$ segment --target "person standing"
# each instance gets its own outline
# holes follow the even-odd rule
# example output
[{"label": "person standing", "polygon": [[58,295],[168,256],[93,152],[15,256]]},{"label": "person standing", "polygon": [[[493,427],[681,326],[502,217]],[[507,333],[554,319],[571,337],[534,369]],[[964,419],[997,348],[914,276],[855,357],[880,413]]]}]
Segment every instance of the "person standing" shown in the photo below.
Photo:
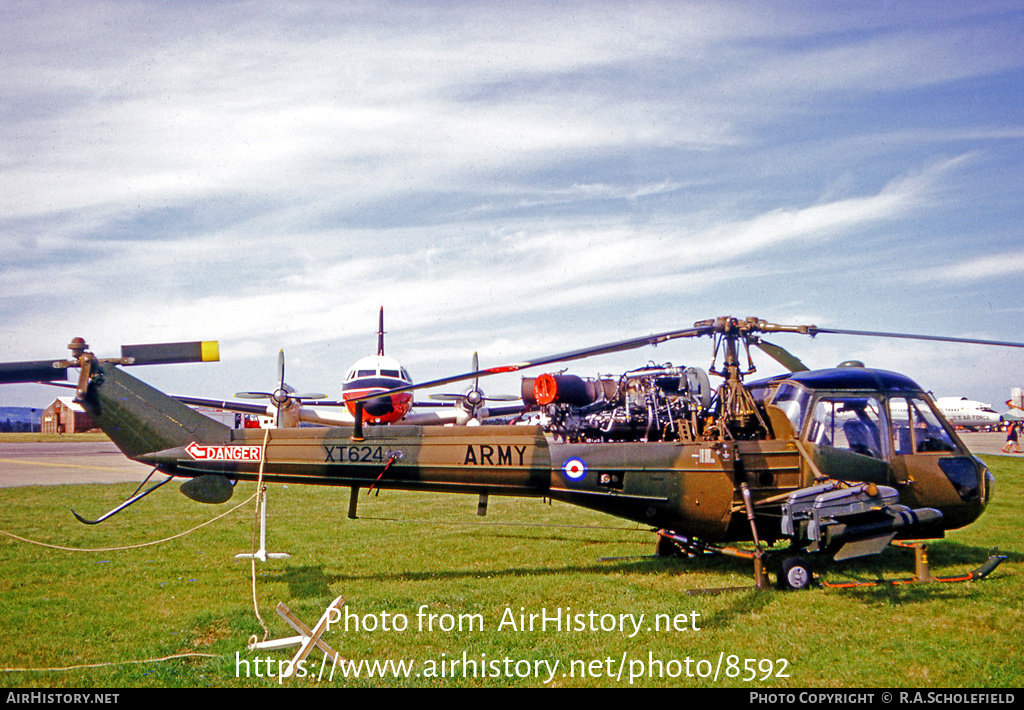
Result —
[{"label": "person standing", "polygon": [[1020,422],[1011,422],[1008,428],[1006,442],[1002,448],[1003,453],[1022,453],[1019,445],[1020,429]]}]

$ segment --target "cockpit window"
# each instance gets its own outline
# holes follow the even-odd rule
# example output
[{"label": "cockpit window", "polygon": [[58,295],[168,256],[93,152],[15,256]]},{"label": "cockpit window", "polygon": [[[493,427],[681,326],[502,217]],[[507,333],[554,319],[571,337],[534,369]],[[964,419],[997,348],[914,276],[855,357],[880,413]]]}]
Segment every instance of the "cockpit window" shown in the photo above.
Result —
[{"label": "cockpit window", "polygon": [[879,459],[885,458],[882,433],[886,428],[879,400],[874,397],[826,396],[817,400],[811,413],[806,438],[810,443],[849,451],[861,455]]},{"label": "cockpit window", "polygon": [[810,398],[809,392],[803,388],[789,383],[783,383],[778,389],[772,403],[783,411],[791,421],[796,432],[801,431],[808,402]]},{"label": "cockpit window", "polygon": [[770,400],[775,388],[774,383],[767,383],[769,384],[753,385],[748,388],[752,398],[756,403],[761,404]]},{"label": "cockpit window", "polygon": [[380,369],[380,375],[384,377],[399,378],[400,374],[398,370],[390,369]]},{"label": "cockpit window", "polygon": [[917,452],[943,452],[956,451],[957,447],[952,438],[926,401],[918,397],[900,398],[891,399],[889,405],[893,426],[893,450],[896,455],[908,455]]}]

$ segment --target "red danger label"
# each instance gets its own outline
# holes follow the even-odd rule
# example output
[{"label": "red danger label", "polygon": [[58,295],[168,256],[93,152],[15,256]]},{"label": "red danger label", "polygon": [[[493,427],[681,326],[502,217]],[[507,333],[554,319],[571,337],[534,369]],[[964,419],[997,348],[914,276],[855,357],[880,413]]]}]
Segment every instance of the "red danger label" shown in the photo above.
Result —
[{"label": "red danger label", "polygon": [[194,460],[252,461],[259,462],[262,457],[262,446],[204,446],[193,442],[185,449]]}]

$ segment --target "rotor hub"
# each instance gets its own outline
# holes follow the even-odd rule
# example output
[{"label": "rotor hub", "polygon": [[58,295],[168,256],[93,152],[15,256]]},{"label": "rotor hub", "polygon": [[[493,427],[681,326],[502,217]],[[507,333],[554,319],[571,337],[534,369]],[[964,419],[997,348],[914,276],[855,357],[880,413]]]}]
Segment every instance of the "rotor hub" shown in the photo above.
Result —
[{"label": "rotor hub", "polygon": [[75,337],[71,341],[68,346],[74,358],[79,358],[86,350],[89,346],[83,338],[79,337]]}]

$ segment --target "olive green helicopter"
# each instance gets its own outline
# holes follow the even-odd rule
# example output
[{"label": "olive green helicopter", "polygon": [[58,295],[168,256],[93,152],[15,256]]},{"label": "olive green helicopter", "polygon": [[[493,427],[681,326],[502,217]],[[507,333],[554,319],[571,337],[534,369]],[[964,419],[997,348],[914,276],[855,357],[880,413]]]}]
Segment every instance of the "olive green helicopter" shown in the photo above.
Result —
[{"label": "olive green helicopter", "polygon": [[[219,359],[215,342],[123,346],[120,358],[98,359],[80,337],[72,341],[70,359],[0,364],[0,382],[60,382],[77,368],[76,400],[127,457],[169,476],[94,521],[75,515],[84,523],[99,523],[173,479],[184,479],[182,493],[202,503],[225,503],[237,481],[350,487],[349,516],[356,517],[360,490],[392,489],[477,495],[479,515],[485,513],[489,495],[536,497],[581,506],[649,526],[657,535],[657,554],[725,554],[753,560],[757,588],[767,586],[771,568],[781,589],[804,589],[814,582],[810,560],[825,557],[842,560],[878,554],[893,542],[931,540],[976,521],[992,499],[994,480],[986,465],[969,451],[927,393],[909,377],[851,361],[831,369],[811,370],[788,351],[764,339],[765,334],[854,335],[1019,347],[1024,343],[773,324],[757,318],[718,317],[685,328],[436,379],[344,400],[358,409],[352,425],[233,430],[126,373],[122,366]],[[522,410],[514,420],[473,426],[366,424],[359,409],[375,398],[478,379],[689,338],[710,337],[714,354],[710,369],[649,364],[615,378],[546,373],[522,379]],[[980,568],[963,577],[939,579],[929,575],[924,545],[918,544],[918,581],[956,581],[986,577],[1003,558],[994,553]],[[753,382],[752,345],[783,365],[789,373]],[[722,379],[714,389],[708,374]]]}]

